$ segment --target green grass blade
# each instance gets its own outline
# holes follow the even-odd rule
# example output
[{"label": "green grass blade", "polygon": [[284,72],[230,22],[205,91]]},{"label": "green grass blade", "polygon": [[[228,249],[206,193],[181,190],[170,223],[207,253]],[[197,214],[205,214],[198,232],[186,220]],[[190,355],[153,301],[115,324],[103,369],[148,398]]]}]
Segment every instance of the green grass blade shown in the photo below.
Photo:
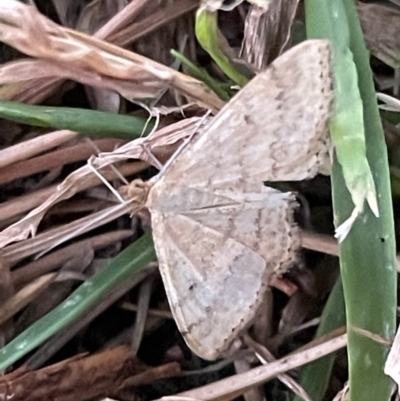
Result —
[{"label": "green grass blade", "polygon": [[204,8],[200,8],[196,14],[195,29],[196,38],[202,47],[207,52],[226,75],[240,86],[243,87],[249,80],[248,78],[236,69],[227,55],[229,48],[228,42],[227,41],[218,28],[217,13],[216,11],[210,11]]},{"label": "green grass blade", "polygon": [[[377,203],[375,186],[366,155],[366,150],[363,113],[363,105],[358,85],[357,69],[353,59],[353,55],[350,49],[350,35],[346,10],[342,0],[320,1],[310,0],[306,2],[307,15],[314,18],[307,18],[307,31],[309,38],[321,37],[330,39],[333,52],[334,78],[335,88],[335,110],[330,122],[330,131],[338,161],[342,167],[345,183],[351,195],[354,206],[347,217],[336,230],[339,239],[344,239],[357,216],[363,211],[366,200],[376,216],[379,215]],[[314,7],[323,8],[323,18],[328,24],[322,26],[321,19],[317,20],[314,13]]]},{"label": "green grass blade", "polygon": [[152,120],[146,127],[147,119],[131,116],[86,109],[61,107],[55,107],[31,105],[10,101],[0,101],[0,118],[2,118],[20,123],[41,127],[49,127],[57,129],[67,129],[91,135],[95,137],[116,137],[128,140],[132,140],[141,136],[145,129],[145,133],[149,133],[154,125]]},{"label": "green grass blade", "polygon": [[230,98],[229,94],[223,89],[221,84],[220,84],[208,74],[206,70],[196,65],[181,53],[173,49],[170,52],[172,56],[173,56],[183,64],[189,71],[192,76],[197,79],[203,82],[211,89],[216,93],[221,100],[228,101]]},{"label": "green grass blade", "polygon": [[[348,35],[349,44],[357,71],[359,90],[362,99],[366,144],[366,155],[375,183],[380,215],[378,219],[367,207],[356,221],[349,235],[340,246],[340,255],[341,271],[345,298],[348,335],[349,373],[350,385],[350,401],[389,400],[392,389],[391,380],[382,372],[388,348],[380,342],[368,337],[367,332],[390,341],[394,337],[396,310],[396,273],[393,217],[386,147],[376,99],[368,57],[353,0],[306,0],[307,29],[310,37],[330,38],[334,47],[341,35]],[[335,158],[332,175],[334,210],[336,226],[344,222],[353,208],[351,197],[344,181],[342,169]],[[337,8],[344,9],[347,25],[343,27],[343,20],[338,21]]]},{"label": "green grass blade", "polygon": [[[336,354],[331,354],[305,366],[301,373],[301,379],[299,383],[302,386],[313,401],[321,401],[323,398],[329,383],[333,364]],[[342,283],[339,277],[336,283],[325,306],[315,338],[318,338],[346,324],[345,308]],[[296,396],[293,401],[303,401],[300,397]]]},{"label": "green grass blade", "polygon": [[2,372],[20,358],[77,319],[115,287],[126,280],[156,258],[151,235],[146,234],[119,254],[113,259],[102,269],[92,277],[87,280],[77,289],[62,303],[58,307],[30,326],[30,327],[0,350],[0,372]]},{"label": "green grass blade", "polygon": [[393,125],[396,125],[400,123],[400,112],[389,111],[385,110],[380,110],[380,115],[382,119],[387,121],[388,122]]}]

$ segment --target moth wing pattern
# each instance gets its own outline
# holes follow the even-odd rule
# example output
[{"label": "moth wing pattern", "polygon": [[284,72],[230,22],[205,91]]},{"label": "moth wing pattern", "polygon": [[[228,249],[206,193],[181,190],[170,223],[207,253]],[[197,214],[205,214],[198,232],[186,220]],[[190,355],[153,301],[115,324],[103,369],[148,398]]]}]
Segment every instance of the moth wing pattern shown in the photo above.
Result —
[{"label": "moth wing pattern", "polygon": [[270,181],[297,181],[313,177],[328,158],[328,134],[327,121],[331,111],[332,97],[331,55],[329,42],[324,40],[308,40],[287,51],[272,63],[269,68],[255,77],[241,90],[229,102],[205,128],[205,132],[187,146],[171,166],[163,179],[179,186],[189,183],[193,187],[219,188],[238,181],[245,187],[255,182]]},{"label": "moth wing pattern", "polygon": [[[174,197],[163,197],[163,207],[151,209],[153,236],[159,263],[159,267],[174,318],[189,347],[198,355],[206,359],[213,360],[226,350],[239,333],[252,321],[264,298],[270,277],[274,272],[279,274],[287,269],[288,265],[294,261],[298,245],[297,227],[293,225],[292,216],[294,202],[291,194],[285,194],[270,188],[265,188],[262,194],[238,194],[232,203],[232,197],[206,194],[195,208],[191,202],[177,204]],[[191,199],[190,188],[180,199]],[[215,206],[202,208],[201,204],[206,202]],[[150,195],[150,200],[156,196],[157,187]],[[160,188],[161,194],[166,192]]]}]

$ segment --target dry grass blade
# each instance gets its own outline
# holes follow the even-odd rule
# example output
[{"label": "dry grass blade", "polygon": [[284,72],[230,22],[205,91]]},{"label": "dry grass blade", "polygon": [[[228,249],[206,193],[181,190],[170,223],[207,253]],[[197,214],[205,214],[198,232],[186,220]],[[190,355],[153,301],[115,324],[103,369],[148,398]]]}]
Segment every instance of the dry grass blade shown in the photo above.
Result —
[{"label": "dry grass blade", "polygon": [[397,386],[400,386],[400,329],[398,328],[393,344],[391,347],[384,369],[386,375],[388,375],[396,382]]},{"label": "dry grass blade", "polygon": [[324,234],[315,233],[310,231],[302,230],[301,235],[302,247],[308,249],[316,251],[335,256],[339,256],[339,251],[337,239],[331,236]]},{"label": "dry grass blade", "polygon": [[[337,240],[333,237],[325,234],[315,233],[306,230],[302,230],[301,235],[302,247],[306,249],[313,250],[319,252],[324,253],[328,255],[339,256],[339,250]],[[400,255],[397,253],[397,271],[400,272]]]},{"label": "dry grass blade", "polygon": [[33,7],[24,5],[15,0],[4,0],[0,6],[0,39],[4,42],[33,57],[46,60],[52,65],[54,76],[61,78],[69,78],[87,84],[115,90],[123,96],[129,99],[156,97],[162,93],[167,87],[172,87],[184,95],[190,97],[202,105],[214,111],[218,111],[224,103],[201,82],[147,58],[76,31],[59,26],[43,16]]},{"label": "dry grass blade", "polygon": [[[126,26],[148,6],[151,0],[138,0],[129,3],[125,8],[118,13],[112,18],[101,28],[96,32],[95,36],[102,40],[107,38],[118,30]],[[107,40],[111,42],[113,41]]]},{"label": "dry grass blade", "polygon": [[[100,183],[98,178],[94,174],[94,170],[100,171],[106,179],[110,180],[115,177],[115,173],[112,171],[103,170],[114,163],[130,159],[148,158],[148,153],[147,155],[143,148],[144,144],[149,151],[157,156],[162,160],[171,154],[166,150],[172,146],[174,150],[182,139],[193,133],[193,130],[198,128],[200,119],[196,118],[192,118],[171,125],[158,131],[146,138],[142,138],[132,141],[113,152],[102,154],[97,158],[94,158],[89,165],[84,166],[70,174],[55,190],[44,190],[44,195],[37,199],[39,206],[21,220],[7,228],[0,233],[0,247],[3,247],[12,242],[26,239],[31,234],[35,233],[40,222],[46,212],[57,203],[63,200],[70,198],[78,192]],[[143,169],[148,164],[142,163],[129,164],[125,166],[129,171],[124,171],[124,166],[119,168],[122,175],[131,175]],[[3,215],[9,216],[10,208],[16,209],[15,201],[3,206]],[[7,212],[5,214],[4,207]]]},{"label": "dry grass blade", "polygon": [[169,125],[158,130],[145,138],[135,140],[130,142],[111,152],[104,153],[100,153],[98,157],[93,160],[92,164],[96,169],[100,169],[110,164],[124,161],[131,158],[143,160],[150,164],[153,164],[153,159],[149,157],[149,153],[144,150],[146,147],[162,164],[168,160],[181,144],[183,140],[190,137],[203,129],[210,120],[210,118],[198,117],[191,117]]},{"label": "dry grass blade", "polygon": [[[129,212],[131,208],[126,204],[120,204],[102,210],[98,212],[64,225],[58,228],[52,229],[25,241],[21,243],[17,243],[9,246],[3,252],[4,257],[10,264],[14,263],[39,252],[46,252],[59,245],[82,234],[108,223]],[[5,232],[17,233],[13,238],[18,241],[18,235],[20,228],[18,224],[9,227]],[[32,220],[39,218],[43,216],[39,213],[39,215],[34,215]],[[27,219],[29,230],[29,223],[31,220]],[[21,222],[25,223],[24,218]],[[26,233],[22,232],[21,236]],[[20,224],[24,227],[24,224]],[[4,240],[7,242],[7,238]]]},{"label": "dry grass blade", "polygon": [[[86,166],[87,170],[85,172],[85,167],[74,172],[65,180],[60,185],[48,187],[30,194],[24,195],[8,201],[1,205],[0,210],[0,218],[7,222],[10,217],[14,217],[33,208],[38,207],[18,222],[4,230],[0,234],[0,242],[5,241],[3,245],[26,238],[31,234],[35,234],[37,227],[43,216],[50,207],[64,199],[68,199],[79,192],[98,185],[103,182],[93,173],[93,169]],[[136,174],[148,167],[148,163],[138,162],[136,163],[128,163],[119,167],[119,173],[123,176],[127,176]],[[112,180],[121,177],[116,175],[115,170],[107,169],[101,173],[106,180]],[[81,182],[78,178],[82,178]]]},{"label": "dry grass blade", "polygon": [[12,283],[15,288],[19,288],[42,275],[58,268],[72,258],[76,253],[76,248],[80,249],[86,247],[93,249],[96,251],[113,243],[121,241],[132,236],[132,231],[128,230],[119,230],[91,237],[87,239],[73,243],[73,244],[63,248],[44,256],[39,259],[29,263],[18,269],[13,270],[11,274]]},{"label": "dry grass blade", "polygon": [[77,136],[76,132],[65,130],[55,131],[16,145],[0,151],[0,168],[26,159],[62,144]]},{"label": "dry grass blade", "polygon": [[[93,35],[100,39],[105,39],[109,42],[114,43],[120,46],[125,46],[139,39],[155,30],[155,26],[150,25],[153,21],[154,16],[157,16],[157,27],[184,14],[184,11],[189,12],[195,8],[196,1],[192,0],[175,0],[171,6],[161,7],[157,6],[154,13],[142,19],[137,20],[142,11],[148,10],[152,2],[148,0],[142,0],[129,3],[125,8],[112,18],[100,29]],[[63,81],[63,79],[46,77],[41,79],[31,74],[27,81],[20,82],[20,79],[14,84],[7,85],[0,89],[0,98],[17,100],[22,102],[37,103],[50,96]],[[12,62],[3,66],[4,71],[0,70],[0,74],[6,81],[7,70],[9,65],[22,70],[25,68],[19,67],[19,63],[26,64],[27,73],[35,71],[36,73],[40,71],[33,69],[37,60],[20,60],[22,61]],[[11,82],[15,82],[17,74],[10,72],[8,80]],[[44,71],[52,69],[50,63],[44,63]],[[123,30],[124,35],[118,31]],[[115,34],[115,37],[110,38],[110,36]],[[32,69],[28,66],[32,63]],[[136,23],[129,23],[134,20]]]},{"label": "dry grass blade", "polygon": [[[98,158],[92,159],[92,165],[95,169],[99,170],[112,164],[130,159],[140,159],[151,163],[152,161],[144,150],[144,144],[159,161],[163,163],[168,160],[183,140],[193,134],[193,130],[197,128],[201,129],[207,123],[208,119],[193,117],[169,125],[155,132],[145,139],[139,139],[129,142],[120,148],[108,153],[101,153]],[[48,187],[3,203],[0,206],[0,222],[8,221],[9,219],[31,210],[40,205],[47,210],[52,206],[62,200],[67,199],[79,192],[99,184],[100,183],[93,173],[93,169],[86,166],[77,170],[64,182],[60,186],[54,187]],[[146,168],[147,163],[137,163],[136,166],[129,164],[118,168],[120,172],[124,176],[134,174]],[[116,178],[113,172],[102,172],[105,178],[110,179]],[[33,226],[39,223],[41,216],[39,220],[34,222]],[[203,121],[200,127],[198,122]]]},{"label": "dry grass blade", "polygon": [[[260,359],[263,365],[267,365],[269,363],[276,361],[276,360],[272,354],[267,348],[253,340],[250,336],[246,335],[244,337],[244,341],[256,352],[258,359]],[[306,401],[312,401],[307,393],[292,377],[287,374],[281,374],[276,377],[295,393]]]},{"label": "dry grass blade", "polygon": [[[54,88],[63,81],[58,78],[53,78],[49,77],[41,78],[33,77],[27,81],[22,81],[11,72],[9,72],[9,76],[4,79],[12,83],[0,87],[0,98],[4,100],[12,100],[27,103],[39,103],[45,99],[53,93],[54,93]],[[6,76],[9,65],[18,65],[17,62],[12,62],[3,65],[0,69],[0,83],[3,75],[3,69],[6,70]],[[27,63],[36,62],[36,60],[27,59]]]},{"label": "dry grass blade", "polygon": [[106,26],[98,31],[95,36],[99,38],[106,37],[108,41],[123,47],[147,35],[171,21],[196,9],[199,4],[199,0],[179,0],[171,3],[166,7],[159,7],[150,15],[137,23],[128,25],[125,29],[121,29],[117,32],[105,35],[103,34],[106,30]]},{"label": "dry grass blade", "polygon": [[[243,395],[244,401],[264,401],[264,398],[263,391],[262,387],[253,387],[245,392]],[[233,362],[235,370],[237,374],[245,373],[251,369],[250,360],[249,362],[250,357],[246,358],[245,356],[242,358],[236,358]]]},{"label": "dry grass blade", "polygon": [[[71,18],[69,22],[65,22],[66,18],[62,19],[59,12],[58,14],[62,25],[87,33],[92,34],[105,24],[117,14],[126,9],[126,1],[96,0],[84,5],[79,13],[79,11]],[[72,14],[69,9],[67,11],[67,18]],[[138,8],[140,13],[140,3]]]},{"label": "dry grass blade", "polygon": [[37,296],[48,287],[51,282],[53,281],[57,274],[53,273],[50,273],[39,278],[24,288],[14,295],[1,305],[0,310],[0,324],[4,323],[23,308],[27,305]]},{"label": "dry grass blade", "polygon": [[153,277],[150,276],[141,284],[138,295],[138,309],[132,335],[131,350],[132,355],[136,355],[139,349],[145,331],[145,327],[147,319],[153,285]]},{"label": "dry grass blade", "polygon": [[[357,8],[366,44],[371,54],[394,69],[394,79],[390,81],[389,87],[393,87],[393,94],[398,97],[400,90],[400,46],[397,39],[399,35],[400,10],[393,7],[387,7],[376,4],[365,4],[357,1]],[[382,91],[386,84],[378,80]]]},{"label": "dry grass blade", "polygon": [[[48,134],[26,142],[32,143],[24,143],[8,148],[2,152],[0,150],[0,161],[1,159],[1,153],[6,153],[9,149],[18,148],[22,145],[20,154],[15,150],[15,155],[14,160],[20,159],[21,161],[5,167],[0,167],[0,185],[25,177],[31,176],[37,173],[47,171],[64,165],[86,160],[93,155],[94,148],[104,152],[111,151],[123,141],[116,139],[103,139],[86,143],[81,141],[72,146],[66,146],[60,149],[27,160],[23,160],[24,151],[32,153],[42,153],[46,149],[41,149],[41,139],[52,134]],[[25,150],[23,145],[27,145]],[[55,146],[54,144],[48,144],[50,145]]]},{"label": "dry grass blade", "polygon": [[369,4],[358,2],[357,7],[364,36],[369,51],[376,57],[393,68],[400,68],[400,43],[398,39],[400,35],[400,11],[391,7],[385,7],[375,4]]},{"label": "dry grass blade", "polygon": [[39,190],[32,193],[20,196],[14,199],[9,200],[5,202],[0,205],[0,221],[3,227],[15,221],[16,217],[36,207],[47,200],[54,192],[56,190],[56,186],[54,185]]},{"label": "dry grass blade", "polygon": [[295,15],[298,3],[298,0],[264,0],[253,3],[246,18],[245,27],[244,38],[241,52],[241,56],[257,71],[264,70],[273,60],[279,56],[288,42],[290,37],[291,28]]},{"label": "dry grass blade", "polygon": [[347,340],[347,335],[342,335],[324,343],[273,362],[266,366],[258,367],[245,373],[236,375],[193,390],[178,394],[179,397],[183,397],[206,401],[226,401],[231,400],[241,395],[248,389],[266,382],[280,374],[284,373],[336,351],[346,346]]}]

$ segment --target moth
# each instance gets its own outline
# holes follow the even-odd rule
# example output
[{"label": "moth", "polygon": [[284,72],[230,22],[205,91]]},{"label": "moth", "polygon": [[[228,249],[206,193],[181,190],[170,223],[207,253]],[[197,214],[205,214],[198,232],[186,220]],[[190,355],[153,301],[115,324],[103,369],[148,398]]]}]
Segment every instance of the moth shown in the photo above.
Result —
[{"label": "moth", "polygon": [[288,181],[303,180],[315,176],[328,157],[329,138],[327,126],[332,100],[331,54],[329,43],[324,40],[309,40],[294,47],[275,60],[268,69],[258,75],[232,98],[197,138],[189,143],[161,176],[148,182],[143,197],[144,206],[151,212],[152,231],[161,274],[171,309],[177,325],[187,344],[196,354],[205,359],[214,360],[228,349],[234,339],[251,323],[262,304],[271,278],[284,272],[292,265],[301,242],[298,229],[293,220],[294,194],[284,193],[264,185],[264,181]]}]

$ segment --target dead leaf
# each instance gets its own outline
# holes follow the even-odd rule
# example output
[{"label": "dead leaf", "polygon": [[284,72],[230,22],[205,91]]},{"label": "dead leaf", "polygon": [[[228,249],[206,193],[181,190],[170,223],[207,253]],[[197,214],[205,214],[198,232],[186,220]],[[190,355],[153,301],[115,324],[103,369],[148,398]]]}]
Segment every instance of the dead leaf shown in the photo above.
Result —
[{"label": "dead leaf", "polygon": [[266,0],[254,2],[251,6],[246,18],[244,37],[240,56],[257,71],[262,71],[276,58],[280,55],[287,44],[289,40],[292,26],[298,4],[298,0]]}]

